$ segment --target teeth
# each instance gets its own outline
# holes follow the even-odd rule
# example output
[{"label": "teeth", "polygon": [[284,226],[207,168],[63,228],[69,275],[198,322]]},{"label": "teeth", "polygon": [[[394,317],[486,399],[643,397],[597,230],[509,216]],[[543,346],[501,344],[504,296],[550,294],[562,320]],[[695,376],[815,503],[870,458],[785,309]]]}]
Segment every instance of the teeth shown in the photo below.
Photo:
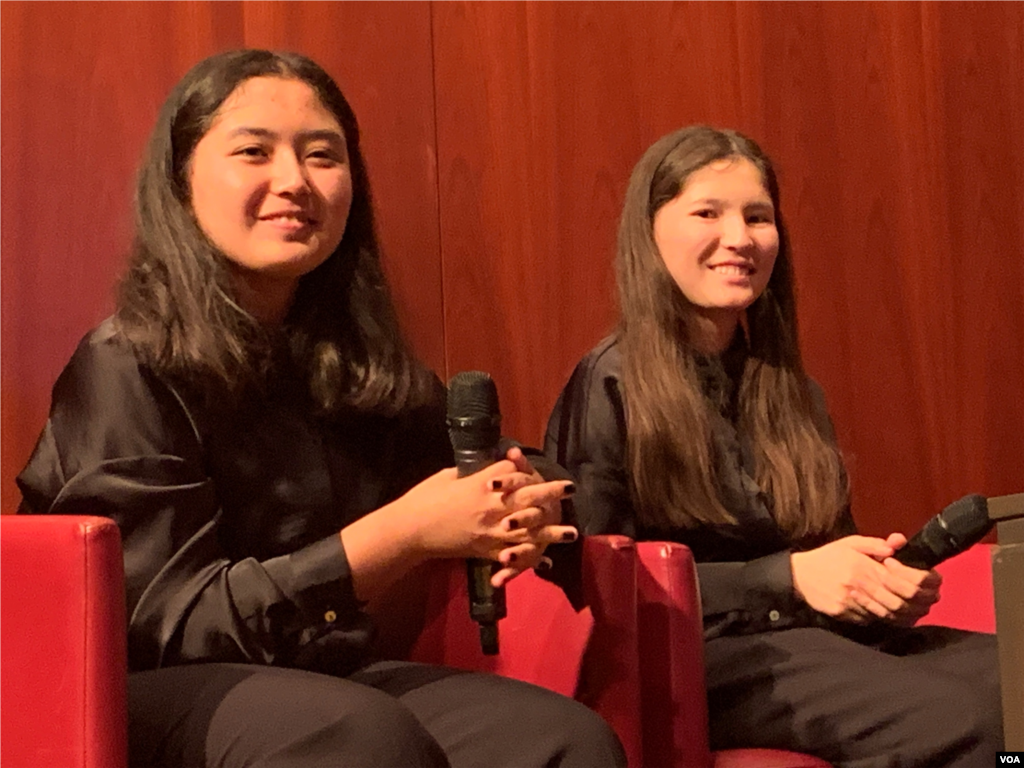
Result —
[{"label": "teeth", "polygon": [[713,267],[713,270],[721,274],[733,276],[748,276],[752,271],[748,268],[735,265],[730,265],[720,265]]}]

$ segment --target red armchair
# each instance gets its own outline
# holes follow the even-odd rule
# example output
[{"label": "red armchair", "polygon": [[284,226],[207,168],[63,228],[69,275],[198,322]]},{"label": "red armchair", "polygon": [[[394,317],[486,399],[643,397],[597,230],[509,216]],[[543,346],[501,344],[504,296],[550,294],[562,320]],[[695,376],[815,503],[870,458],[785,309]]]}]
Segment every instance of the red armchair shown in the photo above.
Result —
[{"label": "red armchair", "polygon": [[0,725],[0,763],[6,768],[115,768],[126,765],[126,624],[124,612],[123,567],[118,527],[109,519],[94,517],[43,517],[7,515],[0,517],[0,632],[0,699],[3,715]]},{"label": "red armchair", "polygon": [[[109,518],[7,515],[0,517],[0,557],[3,569],[0,653],[2,721],[0,761],[5,768],[120,768],[127,764],[126,645],[122,556],[118,528]],[[400,617],[407,628],[405,658],[500,673],[577,696],[604,716],[621,737],[632,766],[642,766],[639,720],[639,683],[636,647],[636,560],[632,542],[622,537],[599,537],[585,542],[583,592],[590,606],[577,613],[559,589],[529,573],[514,581],[508,588],[509,617],[501,623],[501,654],[487,658],[480,653],[477,629],[468,616],[465,571],[462,561],[438,564],[429,578],[419,582],[426,602],[406,601],[420,615]]]},{"label": "red armchair", "polygon": [[683,545],[669,542],[641,542],[636,545],[639,559],[638,592],[639,647],[644,756],[646,765],[679,768],[830,768],[828,763],[808,755],[778,750],[756,749],[725,750],[712,753],[709,746],[704,667],[702,617],[695,564],[690,550]]},{"label": "red armchair", "polygon": [[[827,768],[828,763],[811,756],[784,751],[745,749],[710,752],[708,740],[708,720],[704,682],[702,624],[696,571],[690,550],[681,544],[659,542],[638,542],[638,614],[644,760],[647,765],[687,768]],[[981,544],[938,566],[943,576],[942,597],[921,624],[934,624],[994,633],[995,625],[990,546]]]}]

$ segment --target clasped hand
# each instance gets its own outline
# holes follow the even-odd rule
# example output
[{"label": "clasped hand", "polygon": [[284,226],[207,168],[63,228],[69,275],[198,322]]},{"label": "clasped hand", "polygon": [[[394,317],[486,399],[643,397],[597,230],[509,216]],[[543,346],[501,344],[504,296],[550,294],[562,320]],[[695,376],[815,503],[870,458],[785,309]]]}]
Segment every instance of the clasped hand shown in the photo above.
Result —
[{"label": "clasped hand", "polygon": [[903,534],[894,533],[885,539],[855,535],[842,538],[810,551],[793,553],[791,559],[794,587],[798,595],[814,609],[827,615],[857,623],[865,623],[876,616],[901,626],[911,626],[926,614],[938,599],[941,577],[937,572],[917,569],[903,564],[893,558],[894,553],[907,543]]},{"label": "clasped hand", "polygon": [[544,552],[548,544],[575,540],[578,534],[574,527],[562,525],[560,500],[571,495],[572,483],[562,480],[545,482],[518,448],[512,448],[503,460],[464,478],[459,478],[455,468],[442,470],[409,490],[402,499],[420,551],[427,557],[469,557],[495,560],[504,566],[492,576],[492,584],[498,588],[527,569],[551,565]]}]

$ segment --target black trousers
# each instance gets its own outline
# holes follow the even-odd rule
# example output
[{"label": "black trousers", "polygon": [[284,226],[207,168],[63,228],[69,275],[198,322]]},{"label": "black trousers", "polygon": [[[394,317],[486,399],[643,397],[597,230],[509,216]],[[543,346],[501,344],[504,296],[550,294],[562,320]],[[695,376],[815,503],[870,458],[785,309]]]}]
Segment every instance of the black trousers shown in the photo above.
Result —
[{"label": "black trousers", "polygon": [[291,669],[239,664],[198,664],[130,674],[129,679],[129,755],[132,768],[239,768],[246,766],[265,768],[471,768],[582,768],[625,767],[625,757],[618,739],[604,721],[585,706],[547,690],[502,677],[405,662],[379,662],[344,678]]},{"label": "black trousers", "polygon": [[1004,749],[996,636],[931,626],[891,632],[885,641],[871,647],[822,629],[804,628],[747,636],[717,638],[705,644],[712,748],[760,747],[787,749],[813,754],[841,768],[942,768],[946,766],[973,768],[994,765],[996,752]]}]

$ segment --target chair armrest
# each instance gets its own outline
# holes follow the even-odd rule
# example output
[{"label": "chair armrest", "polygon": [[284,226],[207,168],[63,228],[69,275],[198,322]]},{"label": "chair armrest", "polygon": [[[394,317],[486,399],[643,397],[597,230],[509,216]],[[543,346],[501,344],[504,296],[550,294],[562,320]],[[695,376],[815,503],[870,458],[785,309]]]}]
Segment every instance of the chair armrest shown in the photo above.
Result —
[{"label": "chair armrest", "polygon": [[703,622],[696,569],[692,554],[686,546],[671,542],[638,542],[638,604],[640,673],[642,682],[641,701],[644,754],[647,764],[704,768],[712,765],[708,734],[708,719],[705,689]]},{"label": "chair armrest", "polygon": [[34,768],[59,765],[65,768],[116,768],[127,765],[127,670],[124,574],[119,532],[115,523],[106,517],[6,515],[0,517],[0,558],[4,575],[0,584],[0,645],[3,711],[0,760],[5,768]]},{"label": "chair armrest", "polygon": [[438,561],[422,572],[419,579],[430,582],[427,591],[419,588],[415,599],[425,599],[425,607],[407,614],[418,616],[417,633],[407,657],[412,660],[478,671],[486,671],[529,682],[575,698],[593,708],[613,727],[622,742],[631,766],[642,766],[636,622],[636,561],[633,541],[623,536],[586,537],[583,542],[582,583],[584,607],[577,612],[560,588],[528,571],[508,584],[506,597],[508,616],[499,623],[499,655],[486,657],[480,648],[478,627],[469,617],[465,561]]}]

